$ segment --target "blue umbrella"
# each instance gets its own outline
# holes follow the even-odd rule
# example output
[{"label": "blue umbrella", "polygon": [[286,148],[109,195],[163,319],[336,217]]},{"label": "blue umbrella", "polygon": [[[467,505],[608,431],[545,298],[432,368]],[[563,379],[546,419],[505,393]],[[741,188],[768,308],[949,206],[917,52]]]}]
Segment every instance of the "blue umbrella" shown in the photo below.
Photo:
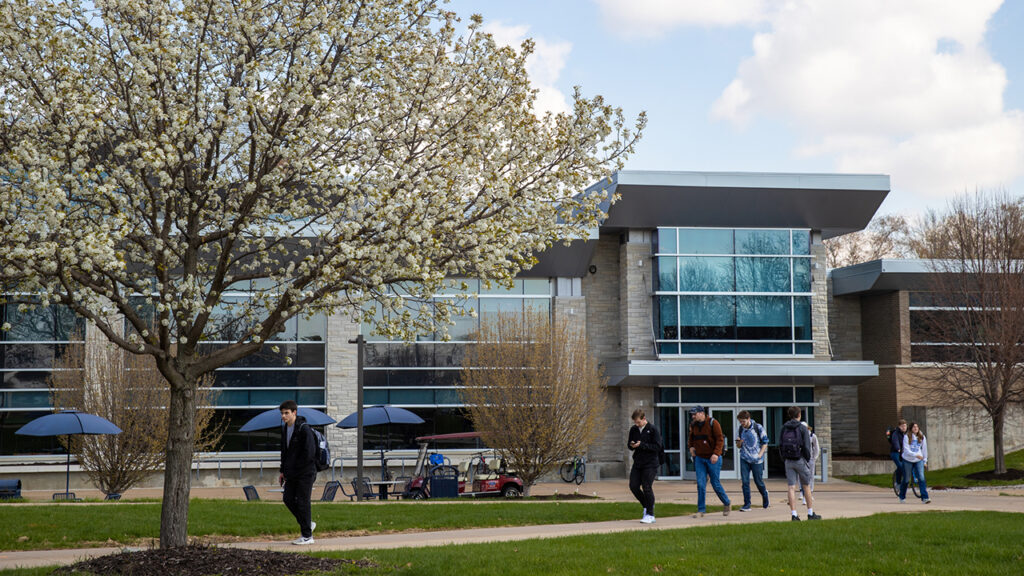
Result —
[{"label": "blue umbrella", "polygon": [[[280,409],[271,409],[261,413],[250,420],[240,428],[240,432],[249,432],[277,428],[282,424]],[[299,407],[297,415],[304,417],[309,425],[315,426],[332,424],[336,422],[335,420],[326,414],[316,409]]]},{"label": "blue umbrella", "polygon": [[[387,405],[367,407],[363,411],[363,426],[371,426],[385,424],[422,424],[424,420],[411,411],[401,408]],[[357,427],[358,411],[347,416],[338,423],[336,427],[343,428],[353,428]]]},{"label": "blue umbrella", "polygon": [[[123,431],[111,422],[101,417],[75,410],[67,410],[43,416],[29,422],[14,433],[18,435],[39,436],[80,435],[114,435],[119,434]],[[70,465],[70,443],[67,452],[66,477],[66,493],[69,493]]]}]

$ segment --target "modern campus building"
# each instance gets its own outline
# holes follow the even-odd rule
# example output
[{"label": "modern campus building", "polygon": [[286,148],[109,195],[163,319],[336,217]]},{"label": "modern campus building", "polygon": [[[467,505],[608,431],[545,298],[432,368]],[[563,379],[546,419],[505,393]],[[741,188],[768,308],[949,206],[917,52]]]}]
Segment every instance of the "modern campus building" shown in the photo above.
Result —
[{"label": "modern campus building", "polygon": [[[748,409],[776,442],[787,406],[801,406],[825,449],[842,452],[880,451],[873,440],[902,405],[888,382],[903,360],[890,357],[892,345],[873,331],[895,304],[913,314],[906,290],[882,295],[886,272],[873,285],[855,282],[857,266],[827,274],[823,240],[865,228],[890,190],[887,175],[621,171],[599,185],[620,197],[588,240],[550,249],[507,290],[468,280],[477,317],[459,318],[444,342],[438,335],[423,335],[413,343],[385,341],[341,313],[292,322],[288,331],[262,353],[216,372],[217,408],[231,421],[221,449],[241,459],[276,459],[277,433],[239,434],[237,429],[252,416],[289,398],[340,418],[356,410],[357,347],[349,342],[360,332],[366,335],[363,375],[365,405],[390,404],[412,409],[427,421],[421,425],[367,430],[364,449],[380,447],[386,431],[392,448],[411,448],[416,435],[470,430],[456,391],[465,350],[479,323],[495,313],[533,309],[566,316],[586,329],[591,350],[607,374],[605,433],[589,450],[590,469],[604,476],[624,476],[630,464],[624,441],[633,409],[643,408],[664,434],[668,456],[662,478],[692,478],[692,464],[684,457],[689,406],[703,404],[731,436],[738,410]],[[50,409],[46,379],[61,348],[89,328],[56,306],[20,314],[15,307],[0,305],[0,314],[14,329],[0,336],[0,465],[0,475],[44,452],[60,451],[55,441],[14,436],[15,429]],[[356,451],[354,432],[329,428],[333,451],[351,461]],[[724,458],[723,477],[736,477],[739,467],[731,445]],[[780,473],[777,451],[770,450],[768,476]],[[913,342],[898,345],[897,354],[914,352]]]}]

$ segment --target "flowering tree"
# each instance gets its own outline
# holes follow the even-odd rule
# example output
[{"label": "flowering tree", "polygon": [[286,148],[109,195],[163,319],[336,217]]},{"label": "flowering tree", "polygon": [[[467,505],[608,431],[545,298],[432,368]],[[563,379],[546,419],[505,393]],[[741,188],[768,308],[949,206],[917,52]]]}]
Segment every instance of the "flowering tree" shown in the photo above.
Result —
[{"label": "flowering tree", "polygon": [[[4,179],[0,184],[0,271],[46,302],[60,302],[90,320],[112,343],[150,357],[171,388],[161,531],[162,547],[185,545],[197,383],[201,376],[259,350],[289,319],[314,309],[360,311],[369,300],[396,312],[401,303],[386,297],[392,284],[425,299],[453,275],[508,280],[554,242],[582,237],[599,215],[600,194],[582,195],[584,187],[621,163],[643,126],[643,115],[631,130],[620,111],[576,91],[571,113],[538,117],[525,67],[529,41],[518,50],[497,46],[476,17],[461,33],[458,19],[433,0],[90,0],[9,0],[0,6],[0,142]],[[405,336],[449,320],[450,309],[443,304],[391,316],[378,329]],[[202,346],[225,317],[233,319],[231,345]],[[225,292],[247,290],[249,298],[230,299]]]}]

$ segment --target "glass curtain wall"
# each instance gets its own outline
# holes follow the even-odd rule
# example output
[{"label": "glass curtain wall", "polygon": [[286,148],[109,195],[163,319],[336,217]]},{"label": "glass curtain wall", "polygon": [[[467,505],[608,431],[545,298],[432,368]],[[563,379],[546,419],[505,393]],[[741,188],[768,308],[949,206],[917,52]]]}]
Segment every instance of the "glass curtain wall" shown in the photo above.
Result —
[{"label": "glass curtain wall", "polygon": [[656,326],[659,355],[665,356],[710,355],[809,355],[813,353],[811,326],[811,263],[809,230],[658,228],[655,246]]},{"label": "glass curtain wall", "polygon": [[31,453],[64,454],[63,450],[56,438],[16,436],[14,432],[29,421],[51,412],[48,378],[54,369],[54,364],[63,354],[69,345],[81,345],[85,330],[85,321],[63,306],[55,305],[19,310],[20,304],[32,304],[34,299],[16,295],[0,296],[0,324],[9,323],[12,330],[0,332],[0,455]]},{"label": "glass curtain wall", "polygon": [[[421,335],[412,343],[391,340],[372,333],[373,326],[364,323],[361,330],[366,339],[364,365],[364,406],[387,404],[403,407],[416,413],[425,420],[425,424],[370,428],[365,431],[364,449],[375,450],[390,445],[391,449],[416,448],[414,437],[424,435],[471,431],[472,427],[463,409],[458,390],[466,350],[475,340],[481,322],[498,313],[521,313],[531,310],[549,314],[551,310],[551,283],[549,279],[516,279],[511,289],[493,285],[489,288],[478,280],[455,280],[468,284],[469,290],[454,289],[434,296],[434,300],[458,300],[465,311],[477,313],[475,318],[470,315],[454,318],[456,324],[448,327],[449,341],[443,341],[441,331]],[[475,440],[464,447],[476,447]]]}]

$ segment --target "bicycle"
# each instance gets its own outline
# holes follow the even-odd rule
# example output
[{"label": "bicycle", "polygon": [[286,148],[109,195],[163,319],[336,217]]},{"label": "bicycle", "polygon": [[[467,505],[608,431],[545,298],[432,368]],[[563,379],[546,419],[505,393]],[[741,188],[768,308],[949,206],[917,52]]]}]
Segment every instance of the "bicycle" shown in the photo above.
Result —
[{"label": "bicycle", "polygon": [[563,481],[569,483],[574,482],[578,485],[583,482],[585,475],[585,456],[575,456],[562,464],[560,468],[560,475]]},{"label": "bicycle", "polygon": [[[899,480],[900,472],[897,468],[892,475],[892,482],[894,493],[898,498],[900,495],[900,484]],[[912,472],[908,484],[908,491],[912,490],[915,497],[920,498],[918,487]]]}]

